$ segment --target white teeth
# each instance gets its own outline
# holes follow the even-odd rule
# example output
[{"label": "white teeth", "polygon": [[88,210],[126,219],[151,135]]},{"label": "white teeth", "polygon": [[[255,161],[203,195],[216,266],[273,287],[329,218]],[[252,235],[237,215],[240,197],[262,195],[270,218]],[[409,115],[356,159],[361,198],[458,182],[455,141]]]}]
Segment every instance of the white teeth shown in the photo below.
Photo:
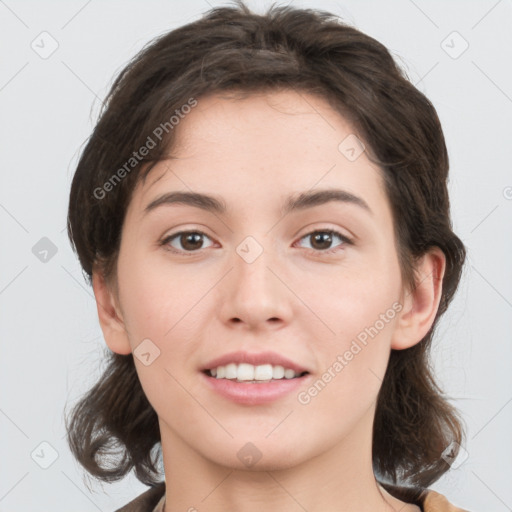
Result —
[{"label": "white teeth", "polygon": [[236,379],[237,377],[237,365],[233,363],[225,366],[225,378],[228,379]]},{"label": "white teeth", "polygon": [[284,377],[285,371],[284,367],[279,365],[275,365],[277,366],[273,366],[272,371],[272,378],[275,379],[281,379]]},{"label": "white teeth", "polygon": [[295,377],[295,373],[294,371],[289,369],[285,369],[284,374],[285,379],[290,379]]},{"label": "white teeth", "polygon": [[246,363],[242,363],[238,365],[236,373],[234,377],[232,378],[237,378],[238,380],[247,381],[254,380],[255,367],[252,365]]},{"label": "white teeth", "polygon": [[268,364],[264,364],[266,365],[260,365],[255,367],[254,375],[254,379],[257,380],[271,380],[273,377],[273,372],[272,365]]},{"label": "white teeth", "polygon": [[264,364],[256,366],[245,363],[235,364],[237,363],[232,363],[225,365],[210,369],[210,375],[219,379],[228,379],[242,381],[265,381],[285,379],[291,379],[299,376],[294,370],[285,368],[279,365]]}]

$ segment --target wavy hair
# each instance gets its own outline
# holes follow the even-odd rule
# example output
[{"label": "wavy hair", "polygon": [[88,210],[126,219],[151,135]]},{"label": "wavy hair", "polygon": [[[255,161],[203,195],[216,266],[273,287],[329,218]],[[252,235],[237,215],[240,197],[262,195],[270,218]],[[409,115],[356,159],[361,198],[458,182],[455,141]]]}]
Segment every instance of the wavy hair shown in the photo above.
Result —
[{"label": "wavy hair", "polygon": [[[411,82],[382,44],[326,11],[273,5],[265,14],[255,14],[239,0],[232,6],[212,9],[197,20],[173,30],[151,41],[130,61],[113,82],[96,125],[81,154],[71,186],[68,216],[68,234],[89,284],[94,270],[102,272],[106,280],[116,283],[116,266],[124,217],[135,186],[173,146],[175,129],[162,130],[156,146],[129,169],[125,165],[161,124],[180,112],[191,100],[212,93],[235,92],[243,95],[286,88],[320,96],[347,119],[366,146],[368,156],[380,166],[392,210],[400,264],[404,281],[414,288],[416,261],[432,247],[438,246],[447,257],[440,307],[431,330],[416,346],[403,350],[392,350],[377,402],[373,432],[373,466],[376,477],[396,498],[411,499],[450,469],[441,454],[452,442],[455,454],[465,435],[461,418],[436,383],[428,354],[435,326],[449,304],[458,286],[465,258],[465,247],[452,230],[447,185],[449,162],[442,129],[434,106]],[[133,468],[139,481],[154,486],[161,478],[152,455],[161,440],[157,416],[145,395],[137,376],[132,355],[109,354],[106,370],[97,383],[81,398],[66,421],[68,442],[74,456],[92,476],[107,481],[119,480]],[[124,167],[123,178],[112,184],[114,172]],[[112,183],[108,194],[103,194],[106,182]]]}]

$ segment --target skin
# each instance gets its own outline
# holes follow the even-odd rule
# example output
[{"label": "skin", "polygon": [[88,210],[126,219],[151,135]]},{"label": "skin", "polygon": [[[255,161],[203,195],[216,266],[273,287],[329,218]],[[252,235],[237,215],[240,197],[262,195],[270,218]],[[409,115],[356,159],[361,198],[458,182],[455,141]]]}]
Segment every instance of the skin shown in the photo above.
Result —
[{"label": "skin", "polygon": [[[117,288],[106,283],[100,272],[94,272],[93,283],[104,338],[112,351],[127,355],[148,337],[161,353],[149,366],[134,358],[143,389],[159,417],[166,482],[166,512],[193,510],[253,512],[263,510],[336,512],[389,510],[416,511],[420,509],[393,498],[376,483],[371,464],[371,435],[376,401],[391,349],[403,350],[419,342],[431,327],[439,304],[445,260],[441,251],[433,248],[417,265],[418,286],[412,293],[401,278],[390,207],[379,170],[364,154],[351,162],[337,149],[341,141],[355,130],[320,97],[285,90],[236,99],[224,95],[199,98],[197,106],[179,123],[173,159],[160,162],[152,169],[145,183],[136,188],[126,214],[117,269]],[[307,404],[299,403],[296,392],[267,405],[238,405],[206,387],[199,371],[210,359],[235,350],[277,352],[310,369],[308,388],[343,354],[362,330],[374,323],[397,302],[402,308],[334,378]],[[357,205],[333,201],[283,216],[280,209],[289,195],[321,188],[341,188],[365,200],[372,212]],[[221,216],[189,205],[166,205],[144,215],[144,208],[159,195],[172,191],[195,191],[222,197],[229,209]],[[166,243],[184,256],[170,251],[158,242],[182,230],[206,232],[192,255],[186,254],[184,237]],[[254,238],[264,251],[253,263],[247,263],[235,250],[248,235]],[[327,254],[309,233],[332,228],[354,241],[346,244],[334,235]],[[249,469],[236,455],[248,441],[257,447],[262,458]]]}]

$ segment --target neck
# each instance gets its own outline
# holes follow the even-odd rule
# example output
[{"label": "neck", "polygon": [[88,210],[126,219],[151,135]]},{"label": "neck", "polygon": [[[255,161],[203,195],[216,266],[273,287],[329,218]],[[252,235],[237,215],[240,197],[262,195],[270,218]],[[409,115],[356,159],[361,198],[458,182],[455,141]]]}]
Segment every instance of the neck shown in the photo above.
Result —
[{"label": "neck", "polygon": [[354,428],[350,435],[333,447],[326,447],[325,451],[303,462],[287,468],[281,462],[242,470],[217,463],[204,457],[178,437],[162,420],[160,426],[166,482],[165,512],[196,512],[204,509],[210,512],[224,512],[231,509],[240,512],[260,512],[264,510],[278,510],[282,512],[314,511],[359,512],[388,512],[392,510],[419,510],[396,505],[404,505],[384,491],[375,480],[372,467],[371,446],[372,424],[369,420],[363,429]]}]

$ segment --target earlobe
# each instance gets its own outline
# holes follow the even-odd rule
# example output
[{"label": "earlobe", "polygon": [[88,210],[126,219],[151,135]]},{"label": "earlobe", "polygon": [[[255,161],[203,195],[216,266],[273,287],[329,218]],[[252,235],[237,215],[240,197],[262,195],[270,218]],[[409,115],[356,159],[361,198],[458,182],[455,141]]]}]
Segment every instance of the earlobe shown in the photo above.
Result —
[{"label": "earlobe", "polygon": [[109,348],[116,353],[126,355],[132,352],[125,326],[122,316],[118,310],[114,293],[107,284],[101,272],[93,271],[92,280],[92,284],[95,297],[100,325],[106,342]]},{"label": "earlobe", "polygon": [[410,347],[421,341],[430,329],[436,317],[442,293],[442,285],[446,263],[446,259],[443,252],[438,247],[434,247],[422,257],[416,266],[416,285],[414,289],[404,293],[402,304],[403,308],[397,322],[391,345],[391,349],[402,350]]}]

